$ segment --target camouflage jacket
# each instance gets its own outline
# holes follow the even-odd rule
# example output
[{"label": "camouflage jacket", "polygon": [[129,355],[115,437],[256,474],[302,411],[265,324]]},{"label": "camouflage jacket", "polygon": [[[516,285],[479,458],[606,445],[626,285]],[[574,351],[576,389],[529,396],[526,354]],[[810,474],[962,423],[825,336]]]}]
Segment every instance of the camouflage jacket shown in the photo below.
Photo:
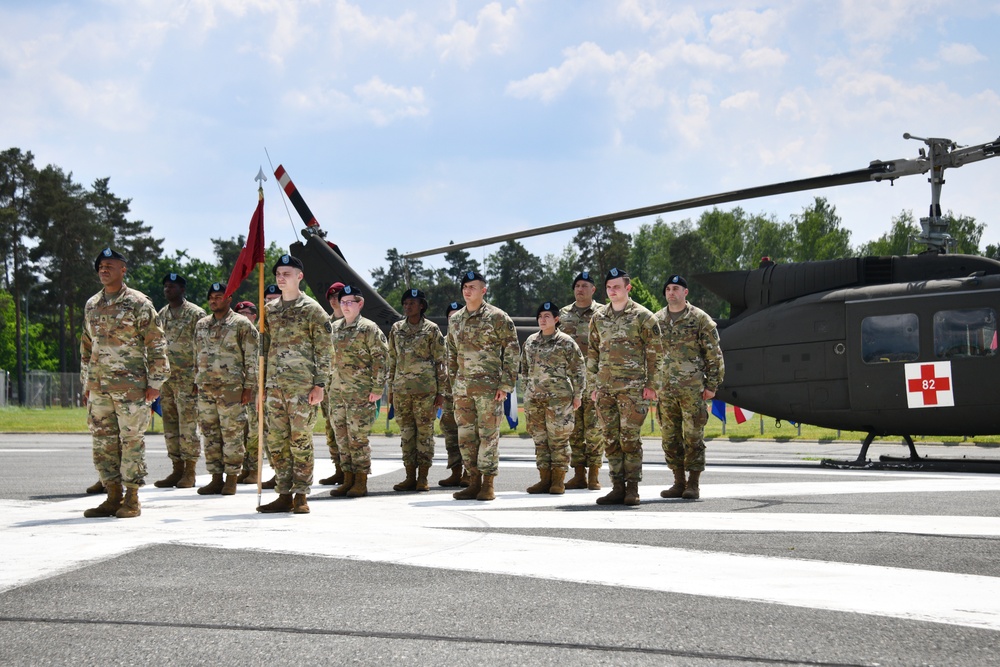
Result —
[{"label": "camouflage jacket", "polygon": [[195,326],[200,319],[206,316],[206,312],[200,307],[186,300],[175,314],[168,304],[157,313],[157,319],[167,341],[167,352],[170,363],[170,380],[177,382],[194,382],[195,370],[195,343],[194,338]]},{"label": "camouflage jacket", "polygon": [[655,390],[660,351],[660,328],[652,312],[629,298],[624,310],[616,313],[610,304],[601,308],[591,319],[587,360],[588,388],[599,391],[619,391],[649,388]]},{"label": "camouflage jacket", "polygon": [[370,393],[383,394],[386,377],[386,358],[388,354],[388,344],[385,336],[374,322],[360,315],[355,321],[349,324],[344,318],[334,321],[332,334],[333,348],[332,376],[331,391],[338,392],[343,396],[366,396]]},{"label": "camouflage jacket", "polygon": [[524,384],[526,399],[530,401],[565,400],[582,399],[586,386],[584,357],[575,341],[567,334],[557,330],[552,336],[545,336],[539,331],[528,337],[522,349],[520,360],[520,375]]},{"label": "camouflage jacket", "polygon": [[424,318],[418,325],[412,325],[405,319],[393,324],[388,337],[388,352],[389,356],[388,377],[391,391],[398,394],[413,393],[446,394],[445,367],[446,360],[443,335],[438,325]]},{"label": "camouflage jacket", "polygon": [[316,301],[302,293],[294,302],[284,302],[281,298],[266,303],[266,325],[264,333],[265,387],[310,391],[312,386],[326,383],[330,375],[331,349],[331,326],[327,314]]},{"label": "camouflage jacket", "polygon": [[663,353],[659,371],[658,390],[676,384],[688,386],[698,386],[715,392],[724,377],[724,362],[716,324],[708,314],[688,303],[685,309],[675,321],[671,321],[668,309],[664,308],[655,314],[661,329]]},{"label": "camouflage jacket", "polygon": [[559,310],[559,330],[572,337],[580,349],[585,358],[589,347],[589,327],[592,316],[603,307],[598,302],[593,302],[587,309],[578,309],[573,302]]},{"label": "camouflage jacket", "polygon": [[258,343],[259,335],[253,324],[245,317],[231,311],[220,321],[212,314],[197,321],[195,332],[196,358],[196,383],[199,387],[256,389],[258,364]]},{"label": "camouflage jacket", "polygon": [[147,387],[159,390],[169,375],[166,338],[156,320],[156,312],[147,295],[124,285],[120,291],[108,300],[103,290],[88,300],[84,310],[83,331],[80,344],[81,362],[81,380],[86,392],[93,390],[108,393],[128,393],[129,400],[142,401]]},{"label": "camouflage jacket", "polygon": [[452,314],[448,325],[448,373],[454,395],[492,394],[499,390],[511,393],[515,386],[519,360],[520,349],[513,320],[503,311],[485,301],[480,308],[470,313],[465,307]]}]

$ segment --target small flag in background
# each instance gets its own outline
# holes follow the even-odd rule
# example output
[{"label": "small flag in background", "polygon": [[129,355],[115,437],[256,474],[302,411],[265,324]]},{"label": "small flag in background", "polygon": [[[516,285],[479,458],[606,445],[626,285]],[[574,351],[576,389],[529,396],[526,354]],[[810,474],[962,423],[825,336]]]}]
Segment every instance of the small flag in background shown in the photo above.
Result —
[{"label": "small flag in background", "polygon": [[713,399],[711,410],[712,414],[725,424],[726,420],[726,403],[719,399]]},{"label": "small flag in background", "polygon": [[155,400],[150,407],[151,411],[154,412],[162,417],[161,397],[159,395]]},{"label": "small flag in background", "polygon": [[516,391],[515,387],[507,396],[504,402],[504,414],[511,429],[516,429],[519,422],[518,413],[518,405]]},{"label": "small flag in background", "polygon": [[737,406],[733,406],[734,414],[737,424],[740,424],[745,422],[749,419],[753,417],[755,413],[744,409]]}]

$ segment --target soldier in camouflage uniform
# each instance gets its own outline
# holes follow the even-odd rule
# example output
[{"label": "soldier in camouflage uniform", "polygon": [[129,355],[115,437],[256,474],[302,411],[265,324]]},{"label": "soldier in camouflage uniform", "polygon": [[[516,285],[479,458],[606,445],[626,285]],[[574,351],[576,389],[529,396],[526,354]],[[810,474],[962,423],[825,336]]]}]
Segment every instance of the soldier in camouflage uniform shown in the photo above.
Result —
[{"label": "soldier in camouflage uniform", "polygon": [[641,479],[643,454],[640,431],[647,412],[648,401],[656,399],[655,385],[660,352],[660,329],[652,312],[628,298],[632,287],[627,271],[612,267],[606,276],[605,287],[610,302],[594,315],[591,321],[587,362],[588,386],[593,388],[592,397],[597,407],[598,417],[604,431],[606,452],[613,485],[613,491],[597,500],[597,504],[620,504],[635,506],[639,504],[638,483]]},{"label": "soldier in camouflage uniform", "polygon": [[462,278],[462,291],[466,306],[450,317],[448,331],[449,348],[448,373],[453,391],[463,462],[470,472],[470,483],[467,489],[456,492],[453,497],[460,500],[473,499],[487,501],[495,499],[494,480],[498,470],[498,443],[504,400],[515,387],[520,350],[513,321],[505,312],[485,302],[487,286],[484,276],[474,271],[468,271]]},{"label": "soldier in camouflage uniform", "polygon": [[344,477],[344,483],[330,492],[333,497],[362,497],[367,495],[367,478],[371,471],[371,453],[369,435],[377,414],[377,402],[381,397],[385,386],[388,349],[386,337],[374,322],[359,315],[365,301],[357,286],[345,285],[340,292],[340,303],[344,317],[333,324],[332,336],[333,348],[331,371],[334,402],[331,408]]},{"label": "soldier in camouflage uniform", "polygon": [[197,431],[197,396],[194,377],[195,373],[194,331],[197,321],[207,314],[202,308],[186,300],[186,279],[178,274],[169,272],[163,279],[163,291],[168,304],[159,311],[157,318],[167,340],[170,365],[170,377],[164,384],[161,391],[161,405],[164,436],[168,455],[174,468],[166,478],[153,482],[156,487],[191,488],[195,483],[195,468],[201,452],[200,442]]},{"label": "soldier in camouflage uniform", "polygon": [[[335,471],[333,475],[318,481],[319,485],[335,485],[342,484],[344,479],[331,411],[331,402],[333,398],[333,391],[331,385],[332,379],[327,384],[327,395],[322,405],[322,411],[325,423],[325,430],[328,448],[332,462],[334,463]],[[339,292],[345,285],[341,282],[335,282],[327,289],[326,298],[332,310],[330,317],[331,325],[344,316],[339,304]]]},{"label": "soldier in camouflage uniform", "polygon": [[110,248],[105,248],[95,261],[95,269],[104,288],[85,304],[80,348],[81,358],[81,380],[88,409],[88,423],[93,439],[93,461],[107,493],[107,499],[97,507],[84,511],[84,517],[138,517],[142,511],[136,490],[144,484],[146,473],[144,434],[150,418],[150,405],[159,395],[159,390],[170,373],[164,335],[156,320],[156,311],[147,296],[124,285],[127,263],[126,258]]},{"label": "soldier in camouflage uniform", "polygon": [[393,324],[388,337],[389,353],[388,381],[389,385],[389,402],[394,408],[396,422],[400,426],[402,457],[406,475],[405,481],[393,486],[394,491],[429,491],[427,476],[434,456],[434,422],[437,409],[443,406],[443,395],[446,391],[444,342],[440,327],[424,317],[428,305],[425,294],[420,289],[409,289],[402,294],[403,319]]},{"label": "soldier in camouflage uniform", "polygon": [[579,347],[570,336],[556,329],[559,319],[559,310],[550,302],[545,302],[539,308],[536,315],[540,331],[529,336],[522,348],[519,373],[525,385],[525,414],[528,432],[535,442],[536,463],[541,481],[527,488],[529,494],[547,493],[557,495],[563,494],[565,490],[564,480],[571,459],[570,438],[573,431],[575,411],[580,408],[585,387],[585,362]]},{"label": "soldier in camouflage uniform", "polygon": [[[265,287],[264,294],[264,307],[266,310],[267,303],[281,299],[281,292],[276,284],[270,284]],[[261,482],[261,488],[270,490],[276,488],[276,473],[269,480]],[[268,460],[270,467],[274,469],[273,464],[271,463],[266,444],[267,424],[267,420],[265,416],[264,421],[264,432],[265,440],[264,455]],[[258,331],[263,332],[266,326],[263,320],[263,316],[267,313],[262,313],[262,320],[258,327]],[[255,455],[256,462],[257,449],[254,449]]]},{"label": "soldier in camouflage uniform", "polygon": [[[438,484],[443,487],[451,487],[468,486],[468,473],[463,474],[463,468],[462,457],[458,437],[458,425],[455,418],[454,402],[450,380],[446,371],[445,376],[445,391],[439,424],[444,437],[447,456],[447,466],[452,472],[447,478],[439,480]],[[446,318],[450,319],[451,315],[463,307],[455,301],[449,303],[446,312]],[[447,366],[447,359],[449,352],[448,339],[445,337],[445,366]]]},{"label": "soldier in camouflage uniform", "polygon": [[656,313],[662,335],[663,357],[660,369],[657,410],[657,417],[661,427],[663,448],[666,461],[674,476],[674,484],[659,495],[665,498],[699,499],[700,495],[699,479],[705,467],[704,428],[708,419],[707,401],[714,397],[724,375],[724,361],[715,322],[705,312],[686,301],[688,290],[686,281],[682,276],[674,275],[667,279],[664,288],[667,306]]},{"label": "soldier in camouflage uniform", "polygon": [[[257,462],[259,442],[259,422],[257,417],[256,400],[252,400],[246,407],[246,452],[240,474],[237,480],[239,484],[258,484],[258,469]],[[258,310],[255,304],[250,301],[240,301],[234,308],[234,312],[247,318],[257,331]],[[254,396],[256,396],[258,386],[255,379],[254,388]],[[259,347],[254,353],[255,357],[259,357]]]},{"label": "soldier in camouflage uniform", "polygon": [[215,282],[208,288],[207,299],[212,314],[198,321],[195,332],[199,423],[205,442],[205,462],[212,479],[210,483],[198,489],[200,495],[235,495],[238,478],[245,456],[247,409],[256,390],[257,378],[258,332],[250,321],[230,310],[231,298],[226,296],[226,283]]},{"label": "soldier in camouflage uniform", "polygon": [[[584,392],[581,406],[575,412],[574,428],[570,440],[574,477],[566,482],[565,489],[580,489],[601,490],[599,475],[603,460],[604,448],[603,435],[597,418],[596,407],[588,392]],[[574,339],[585,358],[589,345],[589,325],[594,313],[603,306],[593,302],[596,287],[592,275],[587,271],[582,271],[573,282],[574,303],[564,306],[559,313],[559,329]]]},{"label": "soldier in camouflage uniform", "polygon": [[307,498],[312,482],[314,464],[313,431],[330,373],[330,324],[326,313],[318,303],[299,291],[304,269],[299,259],[286,254],[280,257],[272,269],[282,296],[267,303],[265,312],[266,324],[263,334],[265,357],[265,410],[267,422],[267,446],[271,463],[275,470],[278,497],[274,502],[259,506],[257,510],[264,513],[289,512],[300,514],[309,513]]}]

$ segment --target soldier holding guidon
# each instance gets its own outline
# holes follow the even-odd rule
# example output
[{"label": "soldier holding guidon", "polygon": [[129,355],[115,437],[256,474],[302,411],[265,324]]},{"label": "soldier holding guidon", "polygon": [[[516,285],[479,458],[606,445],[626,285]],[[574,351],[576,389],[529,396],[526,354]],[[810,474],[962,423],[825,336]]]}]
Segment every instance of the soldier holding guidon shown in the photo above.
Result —
[{"label": "soldier holding guidon", "polygon": [[95,261],[95,269],[104,288],[86,302],[80,347],[81,357],[81,379],[88,408],[88,423],[93,439],[93,460],[107,494],[106,500],[97,507],[86,510],[83,516],[130,518],[141,515],[137,490],[144,484],[146,473],[144,434],[150,418],[150,405],[159,395],[159,391],[169,374],[166,339],[157,321],[155,309],[147,296],[123,284],[128,265],[126,258],[111,248],[105,248]]},{"label": "soldier holding guidon", "polygon": [[232,297],[225,297],[226,283],[215,282],[209,287],[207,297],[211,313],[197,322],[195,332],[199,424],[205,441],[205,465],[212,478],[209,484],[198,489],[200,495],[234,495],[245,455],[247,408],[256,391],[257,379],[258,332],[248,319],[233,312],[230,307]]},{"label": "soldier holding guidon", "polygon": [[394,491],[429,491],[427,476],[434,456],[434,424],[436,410],[443,406],[443,395],[446,391],[444,338],[438,325],[426,319],[425,315],[428,305],[424,292],[418,289],[411,289],[403,292],[402,303],[404,319],[393,324],[388,337],[389,363],[388,375],[389,387],[389,402],[393,405],[396,421],[400,428],[402,456],[406,477],[404,481],[393,486]]},{"label": "soldier holding guidon", "polygon": [[[468,486],[468,474],[463,474],[463,465],[458,436],[458,425],[455,418],[454,401],[451,383],[446,371],[444,392],[441,416],[439,422],[442,433],[444,437],[447,456],[447,466],[452,472],[447,478],[439,480],[438,484],[443,487],[451,487]],[[446,318],[450,320],[451,315],[463,308],[459,303],[453,301],[446,307]],[[449,354],[449,343],[446,336],[445,341],[445,367]]]},{"label": "soldier holding guidon", "polygon": [[584,358],[578,346],[570,336],[556,329],[559,319],[559,310],[550,302],[545,302],[537,310],[537,319],[540,331],[529,336],[521,352],[519,373],[525,385],[525,414],[528,432],[535,442],[536,465],[539,471],[540,481],[526,489],[529,494],[544,493],[559,495],[565,492],[565,477],[570,461],[570,439],[574,425],[574,412],[580,408],[585,387],[585,373]]}]

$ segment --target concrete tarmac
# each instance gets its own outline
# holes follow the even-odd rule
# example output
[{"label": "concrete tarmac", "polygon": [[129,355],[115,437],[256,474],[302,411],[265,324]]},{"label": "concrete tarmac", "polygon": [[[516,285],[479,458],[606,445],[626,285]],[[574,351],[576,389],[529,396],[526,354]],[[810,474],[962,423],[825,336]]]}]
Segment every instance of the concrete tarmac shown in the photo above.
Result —
[{"label": "concrete tarmac", "polygon": [[[210,664],[699,665],[1000,665],[1000,475],[820,468],[820,458],[855,459],[859,444],[710,442],[700,501],[663,500],[658,493],[671,482],[657,440],[645,440],[645,463],[639,508],[596,506],[601,491],[571,491],[559,497],[523,493],[537,479],[530,440],[505,437],[495,502],[458,501],[438,486],[429,493],[395,493],[390,486],[403,478],[397,438],[373,437],[373,474],[366,499],[333,499],[325,487],[312,487],[310,515],[260,515],[255,488],[241,486],[236,497],[198,496],[194,489],[155,489],[150,483],[170,470],[161,435],[147,437],[148,485],[140,491],[143,515],[135,519],[84,519],[83,510],[101,501],[81,491],[95,480],[88,435],[0,435],[0,665]],[[997,458],[996,449],[970,446],[935,447],[918,446],[922,456]],[[322,436],[317,438],[317,479],[332,472]],[[905,446],[879,442],[869,453],[905,456]],[[432,484],[447,474],[438,460],[431,472]],[[198,484],[209,479],[201,462]]]}]

